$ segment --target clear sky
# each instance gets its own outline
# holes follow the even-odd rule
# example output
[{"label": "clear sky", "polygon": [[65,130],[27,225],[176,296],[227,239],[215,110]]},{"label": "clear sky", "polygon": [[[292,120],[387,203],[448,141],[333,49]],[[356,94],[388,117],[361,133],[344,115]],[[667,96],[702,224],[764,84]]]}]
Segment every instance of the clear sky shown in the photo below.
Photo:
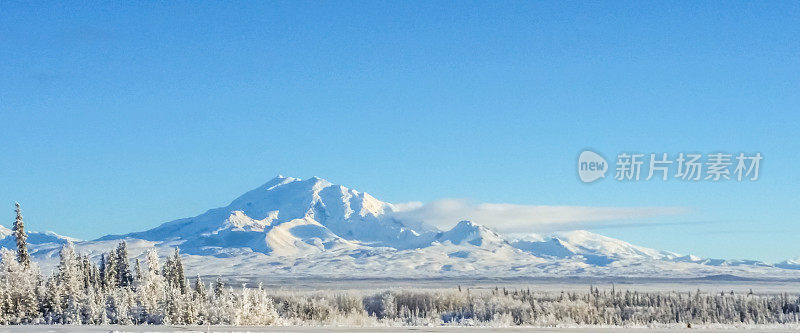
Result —
[{"label": "clear sky", "polygon": [[[644,246],[711,257],[750,258],[774,261],[800,256],[800,221],[798,217],[800,146],[800,3],[795,1],[669,2],[415,2],[193,2],[29,3],[0,0],[0,204],[6,205],[5,227],[13,222],[12,202],[21,201],[29,227],[89,239],[106,234],[143,230],[172,219],[191,216],[220,205],[280,174],[303,178],[318,176],[371,194],[387,202],[432,201],[442,198],[465,198],[478,202],[542,205],[621,207],[686,207],[690,212],[633,227],[605,227],[593,231]],[[607,178],[591,185],[579,182],[576,171],[577,154],[588,147],[612,159],[620,152],[762,152],[761,179],[755,182],[619,182]]]}]

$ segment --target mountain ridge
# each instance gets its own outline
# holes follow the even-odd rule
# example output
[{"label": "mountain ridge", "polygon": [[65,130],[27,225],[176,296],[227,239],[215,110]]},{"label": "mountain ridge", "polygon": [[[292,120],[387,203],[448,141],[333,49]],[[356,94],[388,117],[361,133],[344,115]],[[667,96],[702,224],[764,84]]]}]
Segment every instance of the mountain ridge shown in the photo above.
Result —
[{"label": "mountain ridge", "polygon": [[[574,274],[592,276],[662,274],[666,271],[676,276],[704,274],[770,274],[794,276],[795,263],[787,260],[783,265],[770,265],[759,261],[710,259],[650,249],[582,230],[556,233],[549,235],[532,234],[528,240],[512,240],[484,226],[468,221],[461,221],[447,231],[426,225],[419,226],[396,218],[397,206],[381,201],[366,193],[335,184],[318,177],[303,179],[279,176],[234,199],[226,206],[210,209],[196,216],[169,221],[151,229],[122,235],[107,235],[92,241],[76,242],[76,246],[95,254],[123,239],[131,243],[132,255],[141,255],[147,247],[165,248],[178,247],[188,256],[187,265],[224,273],[242,270],[275,274],[331,275],[399,275],[451,276],[458,275],[503,276]],[[45,245],[33,244],[42,258],[53,258],[58,240]]]}]

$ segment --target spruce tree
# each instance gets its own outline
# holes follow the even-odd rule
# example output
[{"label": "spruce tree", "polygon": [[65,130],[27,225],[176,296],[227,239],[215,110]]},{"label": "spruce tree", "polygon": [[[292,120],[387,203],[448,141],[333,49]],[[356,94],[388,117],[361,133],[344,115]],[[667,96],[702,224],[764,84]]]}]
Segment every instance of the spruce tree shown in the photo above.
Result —
[{"label": "spruce tree", "polygon": [[3,286],[7,294],[3,298],[9,302],[3,305],[7,320],[12,324],[26,324],[31,323],[39,316],[39,312],[41,308],[40,295],[37,291],[41,278],[39,274],[38,269],[34,263],[24,264],[17,261],[17,253],[5,249],[1,249],[2,260],[0,260],[0,279],[4,280]]},{"label": "spruce tree", "polygon": [[196,277],[195,281],[194,288],[195,293],[200,300],[204,301],[207,299],[207,295],[206,288],[204,283],[201,279],[199,273]]},{"label": "spruce tree", "polygon": [[107,287],[105,278],[106,274],[106,268],[107,262],[106,255],[104,252],[101,256],[99,263],[99,266],[97,279],[99,283],[104,291]]},{"label": "spruce tree", "polygon": [[141,266],[140,261],[137,257],[135,260],[135,271],[134,269],[135,274],[134,278],[137,283],[141,281],[143,274]]},{"label": "spruce tree", "polygon": [[166,283],[170,286],[172,285],[174,280],[173,277],[173,261],[171,256],[167,256],[163,267],[162,270],[161,274],[164,278]]},{"label": "spruce tree", "polygon": [[152,324],[162,324],[164,317],[164,306],[166,301],[165,297],[167,288],[166,282],[163,276],[159,274],[159,260],[158,255],[155,249],[151,249],[147,254],[147,268],[143,273],[139,288],[137,292],[139,296],[142,307],[145,322]]},{"label": "spruce tree", "polygon": [[102,286],[100,280],[100,273],[98,267],[93,262],[91,265],[91,283],[92,289],[96,292],[100,291],[102,290]]},{"label": "spruce tree", "polygon": [[111,290],[115,289],[118,285],[119,281],[117,267],[117,257],[114,250],[105,255],[105,267],[103,276],[100,278],[103,280],[103,284],[106,286],[107,290]]},{"label": "spruce tree", "polygon": [[188,291],[187,287],[185,274],[184,269],[180,256],[179,250],[180,249],[176,248],[174,253],[173,264],[173,272],[174,286],[179,289],[181,293],[185,293]]},{"label": "spruce tree", "polygon": [[223,294],[224,290],[224,284],[221,278],[222,277],[217,277],[217,278],[213,286],[213,289],[215,298],[219,299]]},{"label": "spruce tree", "polygon": [[14,223],[13,228],[14,235],[16,239],[17,251],[17,260],[26,267],[30,266],[31,260],[28,250],[27,245],[27,234],[25,233],[24,226],[23,217],[21,213],[20,204],[17,202],[15,202],[16,219]]},{"label": "spruce tree", "polygon": [[79,256],[78,260],[79,260],[80,269],[82,273],[84,289],[89,290],[92,286],[92,275],[91,264],[89,260],[88,256]]},{"label": "spruce tree", "polygon": [[83,284],[83,278],[80,273],[80,269],[79,262],[75,255],[74,248],[71,242],[68,242],[62,246],[60,253],[60,261],[55,281],[61,294],[59,296],[59,300],[61,304],[62,313],[60,317],[60,322],[64,324],[81,324],[80,314],[82,298],[85,294],[82,288]]},{"label": "spruce tree", "polygon": [[130,270],[130,266],[128,258],[128,253],[125,241],[121,241],[118,246],[115,252],[116,256],[116,265],[117,271],[116,273],[118,281],[118,286],[123,287],[127,287],[131,286],[133,281],[133,277]]}]

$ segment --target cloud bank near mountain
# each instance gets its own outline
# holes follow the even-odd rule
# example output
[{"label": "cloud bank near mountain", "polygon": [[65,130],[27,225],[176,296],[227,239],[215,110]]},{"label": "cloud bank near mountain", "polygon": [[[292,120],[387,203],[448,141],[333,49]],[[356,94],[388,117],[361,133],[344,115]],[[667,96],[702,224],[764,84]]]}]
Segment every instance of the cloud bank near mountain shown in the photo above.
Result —
[{"label": "cloud bank near mountain", "polygon": [[468,220],[487,226],[504,233],[512,234],[571,230],[613,225],[634,225],[652,223],[656,218],[681,215],[688,213],[689,209],[682,207],[606,207],[572,206],[522,205],[498,203],[475,203],[465,199],[449,199],[437,200],[429,203],[415,202],[395,204],[397,210],[394,214],[399,220],[410,221],[423,221],[443,229],[449,229],[461,220]]}]

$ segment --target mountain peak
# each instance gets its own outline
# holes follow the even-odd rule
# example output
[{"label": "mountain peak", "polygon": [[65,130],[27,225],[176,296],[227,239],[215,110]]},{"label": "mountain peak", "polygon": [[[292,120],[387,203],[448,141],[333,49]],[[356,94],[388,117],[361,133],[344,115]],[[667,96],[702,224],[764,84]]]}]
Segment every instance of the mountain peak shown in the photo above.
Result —
[{"label": "mountain peak", "polygon": [[464,245],[469,244],[477,246],[487,246],[501,244],[506,244],[505,240],[499,235],[485,226],[479,225],[467,220],[462,220],[450,230],[440,233],[436,238],[437,241],[442,242],[448,241],[453,244],[459,244]]},{"label": "mountain peak", "polygon": [[335,238],[375,246],[412,247],[419,243],[419,233],[392,218],[388,213],[393,209],[392,205],[381,201],[363,192],[359,192],[315,176],[304,180],[280,175],[266,183],[237,197],[228,206],[212,209],[198,216],[168,222],[151,230],[120,236],[107,236],[101,239],[125,237],[153,240],[183,240],[185,245],[197,246],[196,253],[206,246],[248,247],[256,251],[267,253],[279,247],[287,253],[293,252],[289,248],[301,243],[317,244],[316,238],[326,244]]},{"label": "mountain peak", "polygon": [[270,190],[275,187],[289,183],[297,181],[299,181],[299,179],[291,177],[286,177],[280,174],[265,183],[255,190]]},{"label": "mountain peak", "polygon": [[312,189],[317,190],[319,190],[323,188],[328,187],[333,185],[332,183],[322,178],[315,176],[314,176],[302,181],[312,185]]},{"label": "mountain peak", "polygon": [[453,229],[467,229],[465,228],[473,229],[481,226],[479,226],[468,220],[463,220],[459,222],[458,223]]}]

